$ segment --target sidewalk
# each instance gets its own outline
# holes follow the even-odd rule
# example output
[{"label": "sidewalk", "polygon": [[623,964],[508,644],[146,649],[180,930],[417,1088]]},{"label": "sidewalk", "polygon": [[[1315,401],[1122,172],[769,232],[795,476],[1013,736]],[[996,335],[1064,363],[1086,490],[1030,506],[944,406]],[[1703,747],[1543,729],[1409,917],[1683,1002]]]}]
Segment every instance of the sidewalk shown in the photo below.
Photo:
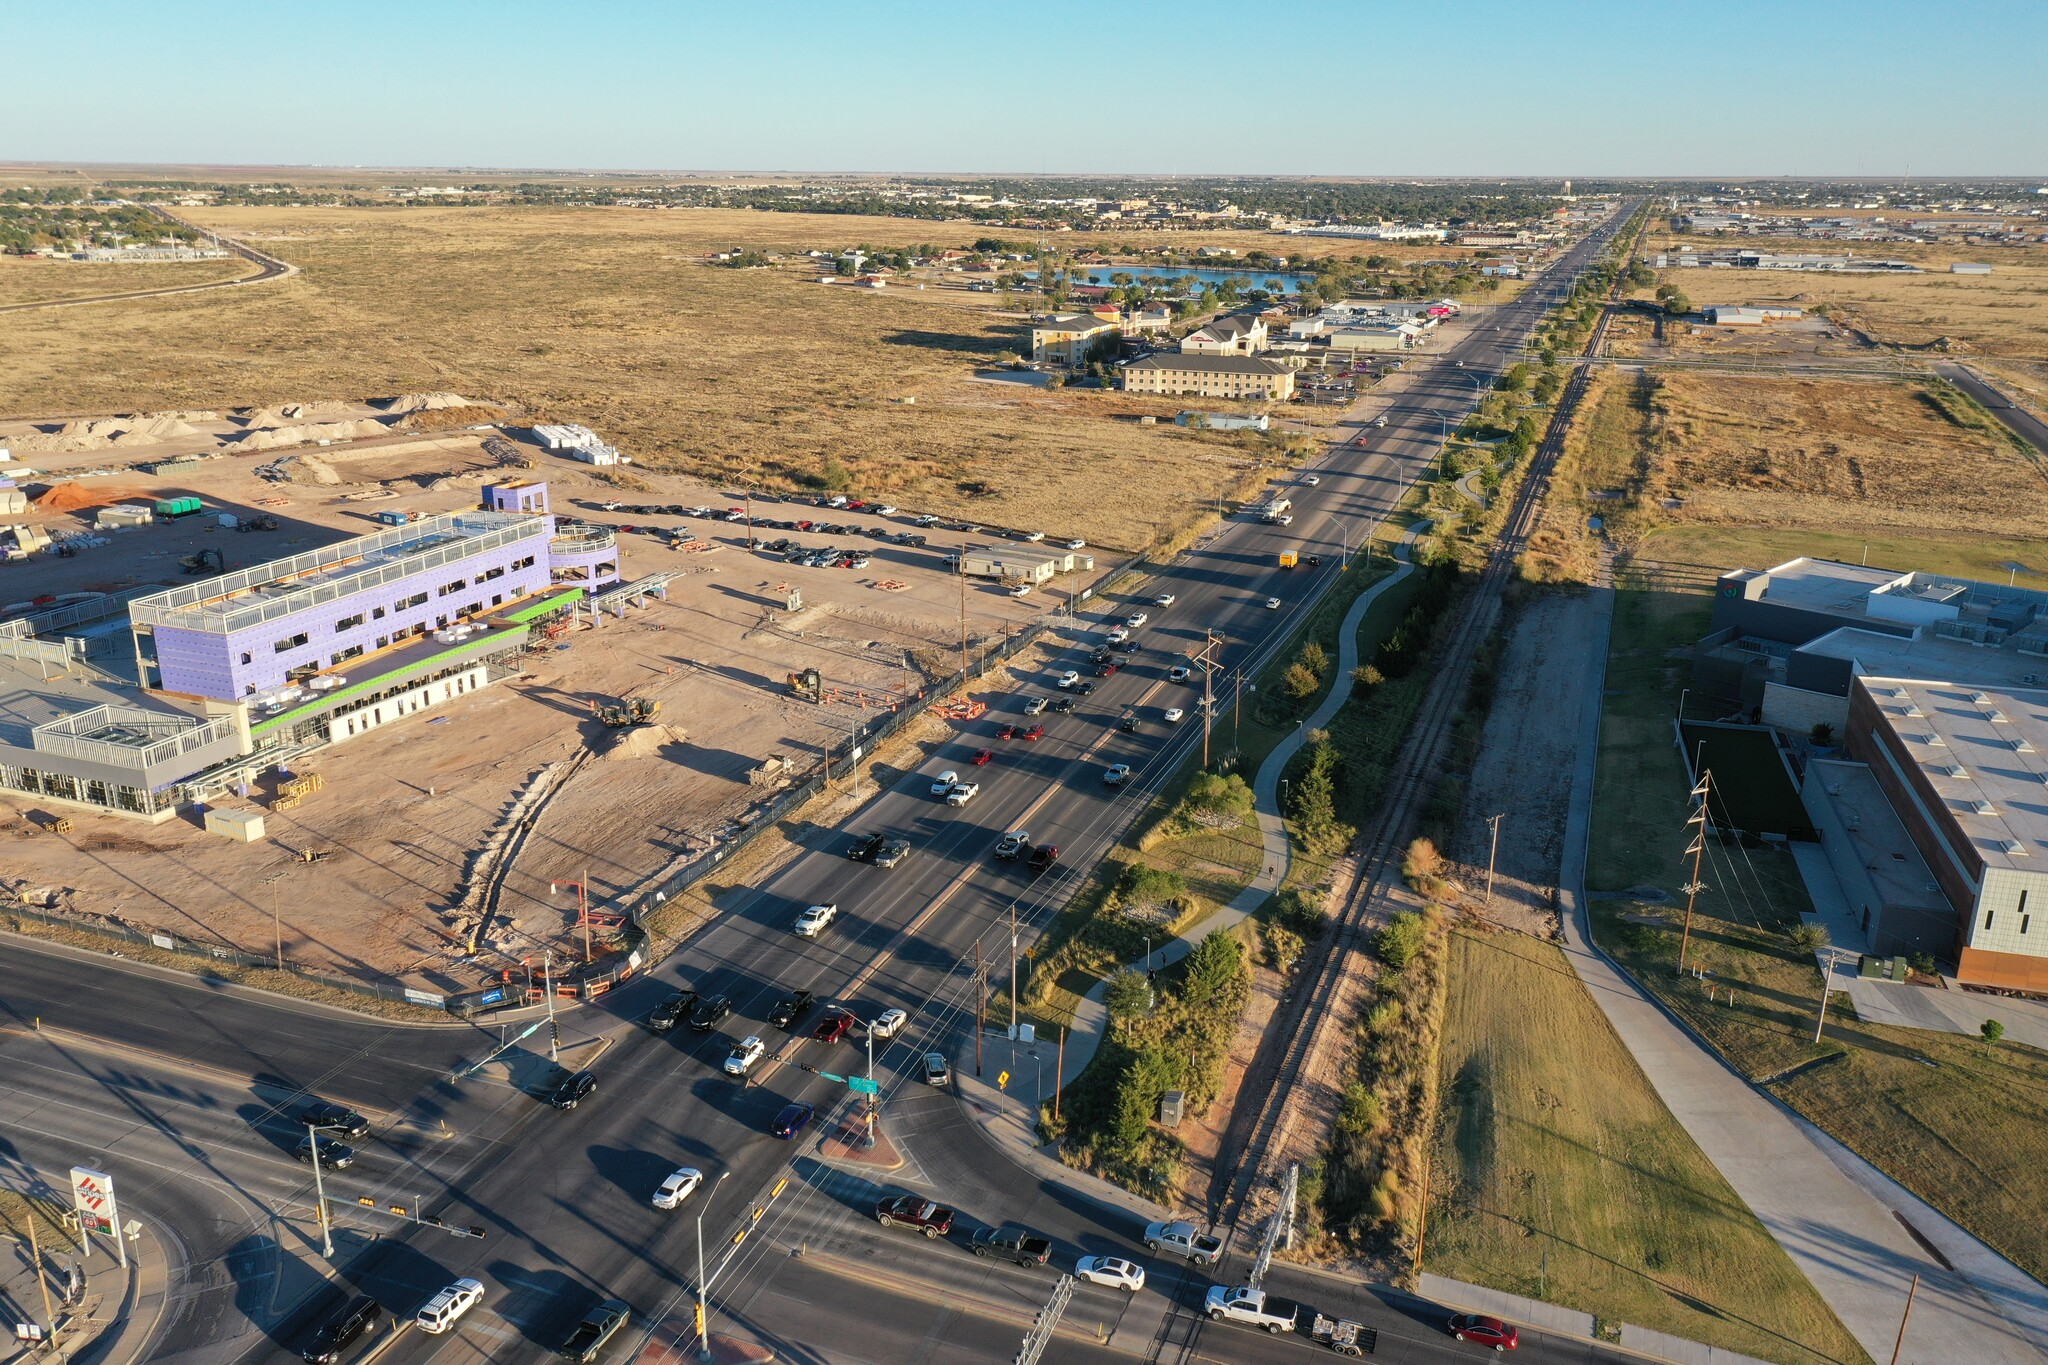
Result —
[{"label": "sidewalk", "polygon": [[[1107,1027],[1106,997],[1109,981],[1098,981],[1078,1003],[1061,1060],[1054,1038],[1040,1037],[1034,1044],[1013,1043],[999,1030],[984,1037],[984,1077],[974,1078],[971,1054],[953,1057],[958,1089],[989,1136],[1017,1163],[1043,1178],[1075,1182],[1077,1175],[1036,1143],[1037,1105],[1078,1078],[1093,1056]],[[1340,645],[1331,693],[1264,761],[1252,786],[1263,840],[1263,870],[1227,906],[1153,951],[1149,964],[1155,968],[1181,961],[1208,934],[1237,926],[1283,885],[1291,865],[1291,850],[1277,800],[1279,779],[1309,731],[1325,726],[1349,698],[1359,654],[1357,634],[1366,613],[1384,591],[1413,572],[1410,552],[1423,523],[1404,534],[1396,549],[1399,562],[1392,573],[1359,595],[1347,611],[1339,630]],[[1167,1216],[1168,1211],[1101,1181],[1090,1181],[1099,1197],[1151,1220]],[[1005,1071],[1010,1073],[1009,1085],[999,1090],[993,1082]]]},{"label": "sidewalk", "polygon": [[[92,1255],[83,1257],[75,1250],[44,1245],[42,1249],[52,1300],[64,1326],[61,1339],[69,1359],[82,1365],[127,1365],[146,1354],[167,1306],[172,1278],[164,1249],[146,1222],[138,1240],[129,1247],[127,1268],[120,1267],[108,1238],[94,1238]],[[45,1324],[40,1292],[25,1240],[14,1258],[0,1270],[0,1301],[15,1310],[15,1320]],[[85,1290],[79,1306],[68,1310],[61,1305],[64,1274],[75,1263],[85,1272]],[[39,1359],[38,1348],[10,1341],[0,1345],[0,1365]]]},{"label": "sidewalk", "polygon": [[[2033,1365],[2048,1341],[2048,1289],[2029,1279],[1853,1154],[1823,1139],[1712,1055],[1592,945],[1584,888],[1603,688],[1587,687],[1558,888],[1567,958],[1680,1125],[1688,1132],[1874,1360],[1889,1360],[1913,1275],[1922,1277],[1899,1359],[1929,1365],[1957,1360],[1982,1365]],[[1602,624],[1587,666],[1603,680],[1614,592],[1598,588]],[[1901,1225],[1904,1218],[1966,1274],[1952,1273],[1928,1256]]]}]

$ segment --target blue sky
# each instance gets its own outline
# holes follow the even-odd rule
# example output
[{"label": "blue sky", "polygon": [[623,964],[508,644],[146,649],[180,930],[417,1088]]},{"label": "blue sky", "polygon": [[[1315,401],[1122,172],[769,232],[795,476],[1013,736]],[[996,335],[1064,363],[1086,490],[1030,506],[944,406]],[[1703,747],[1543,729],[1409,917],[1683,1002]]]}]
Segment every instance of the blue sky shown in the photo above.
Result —
[{"label": "blue sky", "polygon": [[1026,4],[651,0],[346,0],[333,4],[103,0],[95,5],[5,5],[9,116],[0,156],[34,160],[500,167],[1425,175],[2048,175],[2048,121],[2038,113],[2042,54],[2048,51],[2048,0],[1897,4],[1890,0],[1521,0],[1104,0]]}]

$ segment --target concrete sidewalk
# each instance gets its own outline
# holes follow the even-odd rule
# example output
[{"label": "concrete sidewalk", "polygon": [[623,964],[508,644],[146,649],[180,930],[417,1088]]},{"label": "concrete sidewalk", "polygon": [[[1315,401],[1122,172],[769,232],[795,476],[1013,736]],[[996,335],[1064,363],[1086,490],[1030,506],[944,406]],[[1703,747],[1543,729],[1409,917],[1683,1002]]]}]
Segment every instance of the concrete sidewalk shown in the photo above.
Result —
[{"label": "concrete sidewalk", "polygon": [[[1874,1360],[1889,1360],[1913,1275],[1922,1279],[1899,1360],[1926,1364],[2037,1365],[2048,1342],[2048,1291],[1847,1150],[1827,1141],[1717,1059],[1592,944],[1584,883],[1613,591],[1597,588],[1602,622],[1587,667],[1596,675],[1586,690],[1558,890],[1567,958],[1672,1113]],[[1923,1251],[1903,1225],[1907,1221],[1963,1273],[1950,1272]]]},{"label": "concrete sidewalk", "polygon": [[[1036,1144],[1036,1114],[1040,1103],[1075,1080],[1091,1060],[1108,1025],[1106,979],[1095,984],[1078,1003],[1061,1058],[1054,1038],[1013,1045],[1001,1031],[984,1037],[984,1075],[977,1080],[966,1057],[954,1058],[958,1089],[971,1103],[985,1131],[1019,1164],[1049,1177],[1055,1167],[1064,1180],[1079,1176]],[[1263,844],[1262,871],[1225,907],[1153,951],[1149,963],[1154,969],[1181,961],[1208,934],[1237,926],[1283,885],[1291,865],[1291,848],[1278,806],[1278,780],[1311,731],[1326,725],[1351,696],[1352,674],[1359,661],[1358,630],[1371,607],[1386,590],[1413,572],[1412,545],[1427,523],[1418,523],[1397,543],[1395,571],[1360,594],[1347,611],[1339,630],[1340,644],[1331,694],[1266,757],[1254,779],[1253,788]],[[1098,1193],[1152,1209],[1157,1207],[1097,1180]],[[991,1082],[1006,1070],[1012,1079],[1001,1090]],[[1147,1218],[1165,1216],[1162,1209]]]}]

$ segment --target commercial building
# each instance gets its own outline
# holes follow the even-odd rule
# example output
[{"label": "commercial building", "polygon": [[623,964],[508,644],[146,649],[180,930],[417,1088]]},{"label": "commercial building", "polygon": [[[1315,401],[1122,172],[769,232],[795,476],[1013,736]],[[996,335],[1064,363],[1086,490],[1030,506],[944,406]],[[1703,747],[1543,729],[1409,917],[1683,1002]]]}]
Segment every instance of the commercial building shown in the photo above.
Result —
[{"label": "commercial building", "polygon": [[1295,373],[1284,364],[1254,357],[1187,354],[1154,355],[1125,365],[1123,386],[1129,393],[1284,401],[1294,395]]},{"label": "commercial building", "polygon": [[1031,354],[1034,363],[1060,365],[1073,368],[1113,356],[1118,348],[1121,331],[1118,323],[1089,313],[1072,313],[1056,315],[1033,324],[1031,331]]},{"label": "commercial building", "polygon": [[1264,319],[1254,314],[1232,314],[1220,317],[1182,338],[1180,348],[1183,353],[1213,355],[1252,355],[1267,348],[1268,329]]},{"label": "commercial building", "polygon": [[532,428],[533,435],[547,449],[583,463],[604,467],[631,463],[613,447],[605,443],[589,428],[575,424],[544,424]]},{"label": "commercial building", "polygon": [[1951,264],[1949,273],[1959,275],[1989,275],[1993,273],[1993,266],[1983,263],[1970,263],[1959,262]]},{"label": "commercial building", "polygon": [[1326,337],[1329,350],[1336,356],[1352,353],[1398,351],[1409,349],[1419,344],[1424,330],[1412,323],[1391,323],[1378,326],[1348,326],[1327,331]]},{"label": "commercial building", "polygon": [[1804,317],[1804,310],[1796,307],[1757,305],[1739,306],[1710,306],[1703,310],[1710,324],[1718,326],[1761,326],[1773,322],[1797,320]]}]

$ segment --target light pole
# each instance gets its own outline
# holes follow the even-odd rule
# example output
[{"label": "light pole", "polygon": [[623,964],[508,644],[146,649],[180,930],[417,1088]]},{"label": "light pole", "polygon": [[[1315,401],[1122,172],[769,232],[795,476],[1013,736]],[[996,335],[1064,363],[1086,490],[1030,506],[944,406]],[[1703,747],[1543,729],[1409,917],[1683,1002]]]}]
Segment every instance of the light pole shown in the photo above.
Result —
[{"label": "light pole", "polygon": [[558,1033],[553,1002],[554,998],[551,971],[551,948],[544,948],[544,994],[549,1032],[550,1061],[559,1064]]},{"label": "light pole", "polygon": [[706,1282],[702,1232],[703,1221],[712,1199],[720,1186],[732,1173],[727,1169],[721,1173],[706,1196],[696,1220],[696,1244],[698,1267],[698,1291],[697,1322],[699,1341],[697,1357],[700,1362],[710,1362],[713,1358],[708,1342],[708,1286]]},{"label": "light pole", "polygon": [[281,921],[279,909],[277,883],[287,875],[283,872],[277,872],[264,879],[264,884],[268,885],[271,891],[276,968],[282,972],[284,966],[282,950]]},{"label": "light pole", "polygon": [[307,1129],[316,1188],[316,1198],[318,1217],[323,1239],[322,1256],[330,1259],[335,1255],[324,1189],[319,1146],[319,1130],[313,1123],[307,1122]]}]

